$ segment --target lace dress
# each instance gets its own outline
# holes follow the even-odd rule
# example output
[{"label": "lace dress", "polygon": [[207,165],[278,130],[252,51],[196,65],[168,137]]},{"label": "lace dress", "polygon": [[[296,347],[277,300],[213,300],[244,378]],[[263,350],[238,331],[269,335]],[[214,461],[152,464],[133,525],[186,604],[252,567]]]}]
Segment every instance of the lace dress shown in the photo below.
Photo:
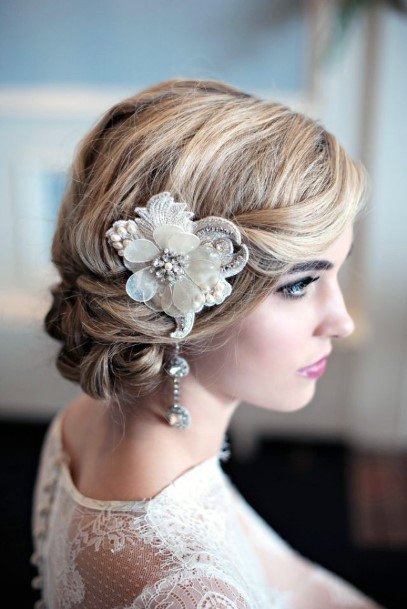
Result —
[{"label": "lace dress", "polygon": [[34,552],[30,560],[39,570],[31,585],[40,590],[41,599],[34,604],[37,609],[341,609],[384,609],[349,583],[298,553],[269,526],[246,501],[222,469],[220,461],[228,457],[224,447],[218,455],[204,461],[183,473],[151,499],[136,501],[111,501],[91,499],[81,494],[74,484],[69,470],[69,456],[63,450],[61,429],[62,411],[53,418],[44,439],[33,497],[32,514],[32,528]]}]

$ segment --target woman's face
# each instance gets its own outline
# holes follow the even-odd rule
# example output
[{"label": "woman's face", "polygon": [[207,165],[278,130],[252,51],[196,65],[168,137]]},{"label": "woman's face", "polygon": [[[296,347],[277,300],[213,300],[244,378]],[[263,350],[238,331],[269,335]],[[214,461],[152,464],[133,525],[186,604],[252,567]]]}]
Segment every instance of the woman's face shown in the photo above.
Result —
[{"label": "woman's face", "polygon": [[354,323],[346,308],[338,279],[338,273],[350,252],[353,236],[353,228],[351,224],[346,230],[319,258],[332,264],[332,268],[325,270],[310,270],[282,276],[276,287],[239,325],[228,343],[209,356],[202,357],[198,367],[200,379],[204,373],[208,384],[214,383],[220,393],[260,407],[281,411],[294,411],[306,405],[314,396],[317,379],[312,373],[298,373],[299,369],[309,366],[332,352],[332,338],[349,336],[354,330]]}]

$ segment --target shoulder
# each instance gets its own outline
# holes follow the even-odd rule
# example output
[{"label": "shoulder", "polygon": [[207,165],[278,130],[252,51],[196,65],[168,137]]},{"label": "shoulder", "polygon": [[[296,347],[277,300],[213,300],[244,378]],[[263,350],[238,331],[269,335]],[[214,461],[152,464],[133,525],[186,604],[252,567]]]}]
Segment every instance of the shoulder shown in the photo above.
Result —
[{"label": "shoulder", "polygon": [[69,455],[71,474],[76,484],[79,477],[79,471],[82,471],[85,451],[90,449],[93,435],[88,433],[92,424],[92,417],[94,416],[97,406],[96,402],[85,394],[81,394],[79,397],[65,406],[62,413],[61,432],[61,438],[63,449]]},{"label": "shoulder", "polygon": [[208,565],[186,571],[181,570],[166,577],[156,582],[154,586],[147,586],[131,605],[131,609],[138,607],[148,607],[152,609],[191,609],[217,607],[224,609],[253,609],[254,605],[247,591],[232,578],[220,572],[216,568],[212,568]]},{"label": "shoulder", "polygon": [[64,447],[70,455],[71,451],[76,452],[82,440],[82,435],[81,431],[87,426],[90,417],[95,410],[95,403],[85,394],[81,394],[78,398],[66,405],[63,410],[62,417],[62,438]]}]

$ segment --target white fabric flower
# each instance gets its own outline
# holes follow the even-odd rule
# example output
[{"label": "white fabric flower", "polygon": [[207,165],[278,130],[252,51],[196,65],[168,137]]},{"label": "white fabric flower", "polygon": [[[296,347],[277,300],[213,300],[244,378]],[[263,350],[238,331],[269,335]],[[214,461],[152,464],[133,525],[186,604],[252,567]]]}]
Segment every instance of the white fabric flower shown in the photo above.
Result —
[{"label": "white fabric flower", "polygon": [[[177,328],[169,335],[173,338],[184,338],[192,329],[196,313],[204,307],[222,303],[231,293],[232,287],[225,278],[235,275],[243,269],[249,257],[248,247],[241,242],[241,235],[237,226],[228,219],[216,216],[209,216],[193,222],[194,211],[188,210],[186,202],[176,202],[168,190],[152,196],[144,206],[137,206],[134,210],[139,217],[127,220],[119,219],[105,232],[109,243],[123,259],[124,264],[132,273],[126,284],[126,292],[134,300],[145,304],[154,311],[163,312],[175,319]],[[238,245],[238,251],[234,253],[234,244]]]},{"label": "white fabric flower", "polygon": [[134,270],[136,265],[141,264],[145,265],[130,276],[126,284],[126,291],[131,298],[139,302],[143,302],[155,311],[163,311],[168,315],[176,317],[198,312],[206,305],[219,304],[229,292],[221,275],[221,257],[214,247],[201,244],[199,237],[174,224],[161,224],[153,230],[153,241],[142,238],[132,240],[124,249],[123,256],[127,268]]}]

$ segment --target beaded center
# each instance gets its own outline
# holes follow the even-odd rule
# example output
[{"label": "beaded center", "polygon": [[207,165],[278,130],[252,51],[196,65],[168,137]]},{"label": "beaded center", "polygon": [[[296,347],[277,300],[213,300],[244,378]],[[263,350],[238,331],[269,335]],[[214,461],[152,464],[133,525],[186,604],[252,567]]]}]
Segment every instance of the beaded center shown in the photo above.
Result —
[{"label": "beaded center", "polygon": [[186,259],[184,255],[173,252],[166,248],[165,248],[162,254],[153,260],[152,267],[150,268],[150,272],[155,274],[158,280],[161,282],[167,281],[173,284],[180,276],[185,275],[185,271],[184,267]]}]

